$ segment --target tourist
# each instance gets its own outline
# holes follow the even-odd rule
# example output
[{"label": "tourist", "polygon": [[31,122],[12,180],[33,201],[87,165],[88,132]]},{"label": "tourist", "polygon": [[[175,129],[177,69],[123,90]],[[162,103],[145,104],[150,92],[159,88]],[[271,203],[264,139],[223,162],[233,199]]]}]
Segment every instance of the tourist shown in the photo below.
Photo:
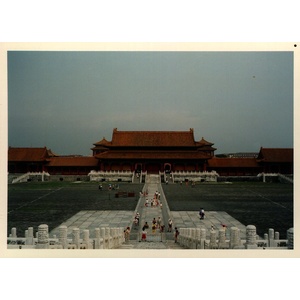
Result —
[{"label": "tourist", "polygon": [[203,220],[205,215],[204,209],[202,207],[199,212],[200,218],[200,220]]},{"label": "tourist", "polygon": [[137,212],[135,216],[135,220],[137,221],[137,225],[139,225],[140,214]]},{"label": "tourist", "polygon": [[172,232],[172,227],[173,223],[171,219],[169,219],[168,222],[168,232]]},{"label": "tourist", "polygon": [[155,234],[156,230],[156,224],[152,224],[152,233]]},{"label": "tourist", "polygon": [[99,184],[99,190],[103,190],[103,188],[102,184]]},{"label": "tourist", "polygon": [[149,203],[148,199],[146,199],[145,204],[145,205],[147,208]]},{"label": "tourist", "polygon": [[175,243],[177,243],[179,232],[177,228],[178,227],[175,227],[175,231],[174,235]]},{"label": "tourist", "polygon": [[146,221],[143,226],[143,228],[148,229],[149,227],[148,223]]},{"label": "tourist", "polygon": [[160,226],[160,231],[161,233],[165,231],[164,230],[165,226],[163,225]]},{"label": "tourist", "polygon": [[142,228],[142,241],[146,241],[147,234],[145,226]]},{"label": "tourist", "polygon": [[162,218],[158,217],[157,222],[157,228],[160,228],[161,223],[161,219]]},{"label": "tourist", "polygon": [[160,202],[160,207],[162,210],[162,202]]},{"label": "tourist", "polygon": [[157,222],[155,218],[153,218],[152,222],[152,226],[154,224],[156,227]]},{"label": "tourist", "polygon": [[130,237],[130,227],[127,227],[125,231],[124,232],[125,238],[125,242],[128,242]]}]

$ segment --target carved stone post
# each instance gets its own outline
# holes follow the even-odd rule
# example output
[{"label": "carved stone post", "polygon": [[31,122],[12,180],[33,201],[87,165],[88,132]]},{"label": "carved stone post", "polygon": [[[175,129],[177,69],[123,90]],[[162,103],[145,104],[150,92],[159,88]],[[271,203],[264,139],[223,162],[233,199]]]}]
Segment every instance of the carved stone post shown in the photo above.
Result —
[{"label": "carved stone post", "polygon": [[287,232],[287,245],[288,249],[292,249],[294,248],[293,243],[294,245],[294,228],[290,228]]},{"label": "carved stone post", "polygon": [[239,247],[240,245],[240,240],[239,229],[236,227],[231,227],[230,232],[230,242],[229,246],[231,250],[232,249],[236,247]]},{"label": "carved stone post", "polygon": [[219,231],[219,238],[218,247],[219,249],[223,249],[226,248],[226,242],[225,229],[223,228],[222,227]]},{"label": "carved stone post", "polygon": [[273,228],[269,228],[269,247],[273,247],[275,246],[274,237],[274,230]]},{"label": "carved stone post", "polygon": [[72,233],[72,243],[75,244],[77,249],[79,249],[80,239],[80,232],[79,228],[73,228]]},{"label": "carved stone post", "polygon": [[201,228],[201,239],[200,248],[203,249],[204,249],[205,245],[206,237],[206,228]]},{"label": "carved stone post", "polygon": [[17,238],[17,232],[16,227],[13,227],[11,230],[11,237],[16,238]]},{"label": "carved stone post", "polygon": [[49,242],[48,229],[48,225],[44,224],[42,224],[38,226],[38,239],[36,248],[39,249],[48,249],[49,247]]},{"label": "carved stone post", "polygon": [[217,247],[216,235],[216,231],[214,230],[210,230],[210,249],[216,249]]},{"label": "carved stone post", "polygon": [[105,229],[106,228],[102,227],[100,229],[100,235],[103,240],[103,249],[107,249],[108,248],[107,246],[107,242],[105,234]]},{"label": "carved stone post", "polygon": [[63,225],[59,227],[59,242],[62,246],[63,249],[67,249],[68,242],[67,239],[67,226]]},{"label": "carved stone post", "polygon": [[125,242],[125,238],[123,233],[124,229],[121,227],[119,227],[118,236],[119,234],[119,245],[121,245]]},{"label": "carved stone post", "polygon": [[105,230],[105,237],[107,241],[107,249],[110,249],[112,246],[111,238],[110,233],[110,227],[106,227]]},{"label": "carved stone post", "polygon": [[246,239],[245,248],[248,249],[255,249],[257,248],[256,237],[256,227],[253,225],[248,225],[246,228]]},{"label": "carved stone post", "polygon": [[197,249],[201,248],[201,228],[196,228],[196,245]]},{"label": "carved stone post", "polygon": [[90,248],[89,243],[90,239],[89,241],[89,230],[85,229],[84,231],[83,229],[83,243],[85,243],[86,247],[86,249],[89,249]]},{"label": "carved stone post", "polygon": [[191,236],[191,247],[192,249],[196,249],[197,248],[196,241],[196,230],[195,228],[191,228],[191,232],[190,230]]},{"label": "carved stone post", "polygon": [[27,235],[25,243],[27,245],[32,245],[34,244],[33,239],[33,227],[29,227],[27,233]]},{"label": "carved stone post", "polygon": [[100,249],[100,228],[95,228],[95,249]]}]

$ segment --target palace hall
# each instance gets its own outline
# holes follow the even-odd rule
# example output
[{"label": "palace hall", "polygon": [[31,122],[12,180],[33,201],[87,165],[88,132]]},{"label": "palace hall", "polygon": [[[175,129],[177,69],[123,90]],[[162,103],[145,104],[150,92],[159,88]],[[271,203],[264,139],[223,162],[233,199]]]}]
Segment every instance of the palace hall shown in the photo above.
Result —
[{"label": "palace hall", "polygon": [[195,141],[193,128],[187,131],[119,131],[114,128],[111,142],[104,138],[93,145],[96,146],[92,148],[93,156],[99,160],[99,169],[105,171],[115,171],[115,170],[153,173],[179,171],[206,171],[208,160],[212,158],[216,149],[212,147],[213,143],[208,142],[203,138],[199,141]]}]

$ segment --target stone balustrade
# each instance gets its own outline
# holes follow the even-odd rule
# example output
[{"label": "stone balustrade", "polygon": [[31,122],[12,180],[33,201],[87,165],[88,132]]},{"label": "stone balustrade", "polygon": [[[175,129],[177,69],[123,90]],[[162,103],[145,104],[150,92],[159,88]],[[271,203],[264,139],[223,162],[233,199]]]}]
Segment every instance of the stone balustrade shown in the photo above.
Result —
[{"label": "stone balustrade", "polygon": [[88,175],[88,176],[90,179],[90,181],[97,181],[97,182],[105,180],[106,181],[121,181],[132,182],[134,174],[134,173],[135,172],[123,170],[125,171],[91,171]]},{"label": "stone balustrade", "polygon": [[95,228],[93,238],[90,237],[90,230],[85,229],[81,230],[78,228],[72,228],[72,231],[68,239],[68,230],[67,226],[61,225],[59,228],[59,236],[49,237],[48,229],[48,225],[44,224],[38,225],[38,230],[36,233],[36,237],[33,236],[33,227],[29,227],[25,232],[24,237],[17,237],[16,231],[15,227],[11,229],[11,233],[7,240],[7,249],[17,249],[15,248],[23,249],[115,249],[120,247],[125,242],[124,229],[119,227],[115,228],[106,227],[104,228]]},{"label": "stone balustrade", "polygon": [[217,172],[213,171],[173,171],[170,175],[172,182],[185,182],[186,180],[196,182],[203,182],[201,181],[210,182],[216,182],[219,175]]},{"label": "stone balustrade", "polygon": [[207,238],[206,233],[206,228],[179,228],[178,242],[183,248],[192,249],[267,249],[265,248],[274,249],[278,248],[285,249],[293,249],[293,241],[294,239],[293,228],[290,228],[287,232],[287,239],[279,239],[279,232],[274,232],[274,229],[270,228],[269,233],[264,235],[264,239],[259,238],[256,233],[256,228],[253,224],[246,227],[246,239],[243,241],[240,237],[240,230],[236,227],[230,227],[230,238],[226,240],[226,230],[222,228],[218,230],[211,229]]}]

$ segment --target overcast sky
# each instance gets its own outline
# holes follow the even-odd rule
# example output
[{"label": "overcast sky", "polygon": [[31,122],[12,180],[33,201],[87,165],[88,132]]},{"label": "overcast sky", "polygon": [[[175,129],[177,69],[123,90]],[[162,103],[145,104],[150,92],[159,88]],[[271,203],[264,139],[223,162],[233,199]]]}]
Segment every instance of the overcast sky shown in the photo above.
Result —
[{"label": "overcast sky", "polygon": [[16,51],[8,51],[8,145],[14,147],[48,147],[54,152],[61,155],[72,154],[91,155],[93,144],[104,137],[111,141],[113,128],[120,130],[175,130],[184,131],[194,128],[195,141],[203,137],[214,144],[217,149],[216,153],[241,152],[258,152],[260,147],[273,148],[293,147],[293,52],[90,52]]}]

